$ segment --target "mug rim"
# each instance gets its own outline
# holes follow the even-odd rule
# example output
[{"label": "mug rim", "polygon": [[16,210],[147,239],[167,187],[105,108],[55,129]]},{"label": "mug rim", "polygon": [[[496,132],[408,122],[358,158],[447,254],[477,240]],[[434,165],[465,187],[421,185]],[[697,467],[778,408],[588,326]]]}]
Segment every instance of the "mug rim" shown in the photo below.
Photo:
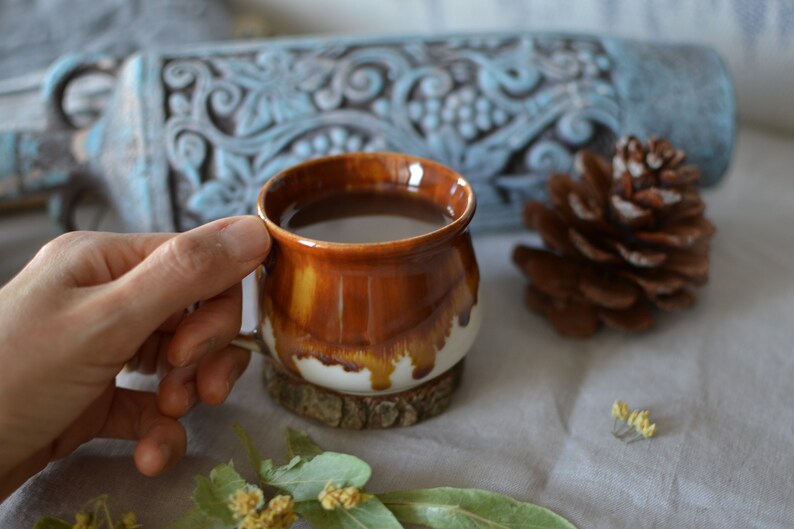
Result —
[{"label": "mug rim", "polygon": [[[354,253],[366,253],[415,249],[416,247],[445,241],[466,230],[472,219],[476,209],[476,197],[470,183],[456,171],[441,163],[422,157],[394,152],[356,152],[319,157],[301,162],[280,171],[268,180],[260,189],[257,200],[257,214],[264,222],[272,237],[281,243],[288,242],[299,246]],[[371,158],[391,158],[420,163],[424,166],[430,166],[456,180],[457,184],[464,190],[466,197],[465,209],[448,224],[429,232],[412,237],[378,242],[358,243],[333,242],[301,236],[280,226],[277,220],[271,219],[265,211],[265,196],[272,187],[289,178],[297,170],[303,170],[335,160],[358,157]]]}]

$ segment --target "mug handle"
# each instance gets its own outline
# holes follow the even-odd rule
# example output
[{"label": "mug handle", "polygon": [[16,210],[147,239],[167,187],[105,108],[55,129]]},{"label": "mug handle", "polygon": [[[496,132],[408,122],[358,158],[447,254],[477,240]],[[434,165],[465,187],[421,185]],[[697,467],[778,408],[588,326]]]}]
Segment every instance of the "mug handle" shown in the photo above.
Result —
[{"label": "mug handle", "polygon": [[[247,332],[243,331],[239,332],[235,338],[231,340],[230,344],[252,352],[267,355],[267,349],[259,331],[258,327],[254,327],[254,331]],[[257,270],[256,275],[258,279],[260,273],[264,273],[264,262]]]},{"label": "mug handle", "polygon": [[231,345],[233,345],[248,350],[255,353],[266,354],[263,345],[263,343],[257,331],[256,330],[252,332],[241,332],[231,341]]},{"label": "mug handle", "polygon": [[[264,345],[256,331],[251,332],[240,332],[230,343],[236,346],[247,350],[251,352],[266,355]],[[139,361],[137,353],[134,358],[124,364],[123,371],[126,373],[136,372]]]}]

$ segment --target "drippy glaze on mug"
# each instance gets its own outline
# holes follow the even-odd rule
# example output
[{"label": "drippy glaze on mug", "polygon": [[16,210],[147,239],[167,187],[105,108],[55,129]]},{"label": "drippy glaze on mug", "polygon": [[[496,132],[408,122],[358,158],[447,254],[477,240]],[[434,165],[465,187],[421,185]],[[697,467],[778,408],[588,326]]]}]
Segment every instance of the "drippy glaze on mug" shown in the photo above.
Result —
[{"label": "drippy glaze on mug", "polygon": [[[313,383],[348,392],[362,392],[344,380],[332,382],[319,371],[312,380],[300,363],[313,359],[325,366],[338,366],[346,373],[369,372],[371,394],[404,389],[425,382],[436,366],[437,354],[454,341],[458,350],[449,352],[453,364],[465,355],[479,324],[477,305],[479,274],[468,228],[476,206],[470,185],[448,168],[434,162],[398,154],[364,153],[319,159],[296,166],[273,178],[260,194],[259,210],[275,242],[259,281],[260,295],[261,333],[271,353],[285,368]],[[396,186],[442,207],[453,218],[449,224],[429,233],[402,240],[362,244],[335,243],[304,238],[284,229],[277,223],[296,201],[311,195],[348,190],[392,189]],[[410,380],[392,380],[396,368],[407,358],[411,360]],[[463,334],[462,339],[450,340],[453,331]]]}]

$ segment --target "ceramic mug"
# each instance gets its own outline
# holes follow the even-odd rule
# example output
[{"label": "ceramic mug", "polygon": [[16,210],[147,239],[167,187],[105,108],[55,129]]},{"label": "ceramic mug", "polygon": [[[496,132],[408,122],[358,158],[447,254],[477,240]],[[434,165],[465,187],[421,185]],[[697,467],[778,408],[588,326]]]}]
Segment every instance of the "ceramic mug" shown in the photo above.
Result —
[{"label": "ceramic mug", "polygon": [[[478,300],[479,273],[468,228],[475,211],[475,198],[471,185],[451,169],[432,161],[397,153],[351,153],[311,160],[289,168],[273,177],[263,186],[258,199],[258,214],[264,221],[274,243],[270,254],[257,273],[259,313],[258,342],[280,369],[312,384],[344,394],[375,396],[405,391],[438,377],[460,362],[469,350],[481,324],[481,312]],[[433,231],[407,239],[383,242],[354,244],[314,240],[295,234],[280,224],[287,209],[309,196],[335,192],[364,191],[378,188],[408,191],[437,205],[451,216],[451,222]]]}]

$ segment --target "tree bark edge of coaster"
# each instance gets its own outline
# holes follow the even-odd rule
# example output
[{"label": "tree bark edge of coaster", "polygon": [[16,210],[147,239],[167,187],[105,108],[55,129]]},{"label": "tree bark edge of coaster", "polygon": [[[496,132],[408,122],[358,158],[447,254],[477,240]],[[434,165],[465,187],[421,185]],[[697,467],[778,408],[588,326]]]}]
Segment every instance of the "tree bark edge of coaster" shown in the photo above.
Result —
[{"label": "tree bark edge of coaster", "polygon": [[264,382],[269,395],[279,404],[296,414],[315,419],[329,426],[350,429],[379,429],[412,425],[440,414],[449,407],[454,392],[462,378],[464,359],[443,374],[414,388],[393,394],[374,396],[344,394],[312,384],[289,373],[271,359],[267,358],[264,364]]}]

